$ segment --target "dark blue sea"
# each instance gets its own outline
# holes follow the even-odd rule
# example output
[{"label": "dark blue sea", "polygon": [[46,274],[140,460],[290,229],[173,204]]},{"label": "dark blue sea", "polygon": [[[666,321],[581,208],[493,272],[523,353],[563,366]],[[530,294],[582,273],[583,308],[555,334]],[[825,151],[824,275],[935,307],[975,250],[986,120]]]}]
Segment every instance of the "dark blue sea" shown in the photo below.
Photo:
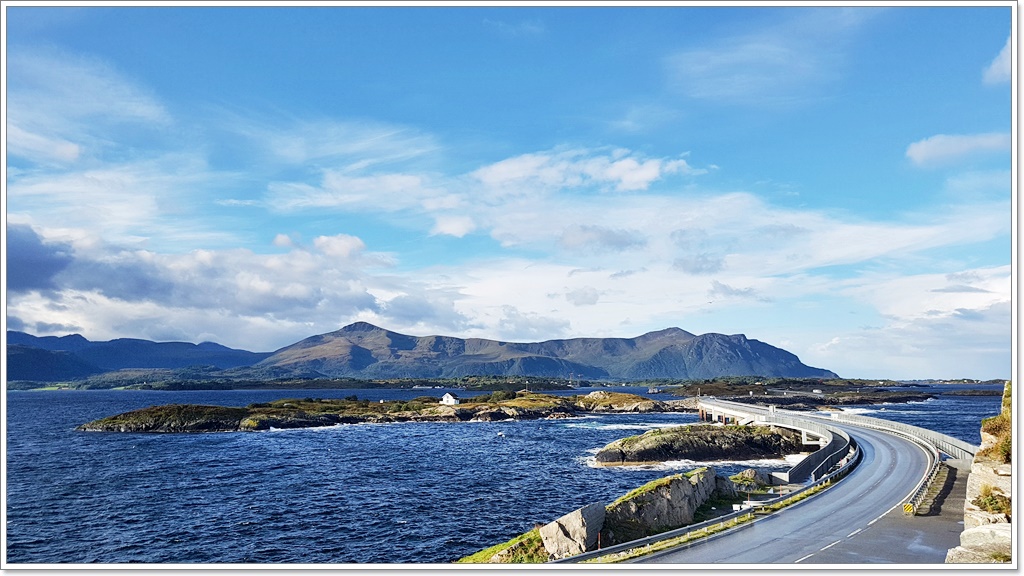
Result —
[{"label": "dark blue sea", "polygon": [[[650,480],[703,464],[684,461],[651,467],[595,468],[587,462],[599,448],[614,440],[652,428],[697,421],[692,414],[637,414],[516,422],[365,424],[283,431],[161,435],[76,432],[75,426],[105,416],[157,404],[192,403],[239,406],[283,398],[339,398],[354,394],[366,399],[408,399],[427,394],[440,397],[447,389],[420,390],[317,390],[165,392],[145,391],[7,391],[6,396],[6,561],[13,564],[160,563],[330,564],[353,563],[446,563],[505,540],[584,505],[613,499]],[[998,413],[999,397],[942,397],[928,402],[856,408],[856,412],[923,426],[978,444],[979,419]],[[733,473],[751,465],[783,470],[785,461],[711,463],[722,472]],[[646,388],[615,388],[646,395]]]}]

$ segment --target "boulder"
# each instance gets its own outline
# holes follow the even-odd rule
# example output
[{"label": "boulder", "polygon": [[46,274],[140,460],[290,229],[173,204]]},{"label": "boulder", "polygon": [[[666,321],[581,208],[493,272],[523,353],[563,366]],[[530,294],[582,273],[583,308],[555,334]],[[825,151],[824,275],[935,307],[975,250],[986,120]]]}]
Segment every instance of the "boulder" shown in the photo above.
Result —
[{"label": "boulder", "polygon": [[752,484],[760,486],[768,486],[772,484],[771,476],[764,469],[749,468],[740,472],[733,477],[735,481],[741,482],[744,484]]},{"label": "boulder", "polygon": [[1007,556],[1011,554],[1012,543],[1011,526],[1008,522],[998,524],[990,524],[964,530],[960,536],[961,546],[967,548],[989,554],[1002,554]]},{"label": "boulder", "polygon": [[583,507],[567,514],[550,523],[543,526],[539,529],[540,535],[545,549],[553,559],[563,558],[579,554],[596,547],[599,533],[603,525],[605,517],[605,503],[595,503]]},{"label": "boulder", "polygon": [[979,551],[958,546],[948,551],[945,559],[945,563],[971,564],[998,563],[1002,563],[1004,560],[997,559],[988,554]]}]

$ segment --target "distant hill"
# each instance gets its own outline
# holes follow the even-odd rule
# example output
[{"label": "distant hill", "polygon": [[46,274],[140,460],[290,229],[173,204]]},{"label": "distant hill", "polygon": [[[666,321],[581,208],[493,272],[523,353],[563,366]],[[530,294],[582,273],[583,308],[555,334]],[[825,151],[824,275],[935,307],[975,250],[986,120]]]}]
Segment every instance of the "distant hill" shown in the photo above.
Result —
[{"label": "distant hill", "polygon": [[[9,379],[45,382],[83,378],[102,372],[130,369],[171,369],[179,379],[205,378],[265,380],[288,378],[346,378],[369,379],[410,378],[455,378],[478,375],[555,377],[595,380],[606,379],[636,380],[657,378],[700,379],[728,376],[752,376],[806,378],[836,378],[833,372],[804,365],[794,354],[742,335],[693,334],[675,327],[630,338],[578,338],[525,343],[445,336],[415,337],[394,332],[360,321],[333,332],[310,337],[269,354],[233,349],[214,343],[157,342],[135,339],[119,339],[95,343],[77,334],[60,337],[38,337],[18,331],[7,331]],[[180,370],[202,366],[203,370]]]},{"label": "distant hill", "polygon": [[[109,341],[92,342],[78,334],[60,337],[39,337],[16,331],[7,331],[7,345],[8,362],[12,360],[12,347],[20,347],[43,351],[63,353],[59,355],[26,354],[23,350],[18,353],[23,355],[18,359],[20,379],[42,381],[51,381],[79,377],[79,372],[86,366],[96,369],[93,373],[129,368],[170,369],[197,366],[213,366],[222,369],[251,365],[267,357],[270,353],[258,353],[228,348],[219,344],[208,342],[197,344],[182,342],[156,342],[138,339],[117,339]],[[54,370],[56,358],[63,358],[58,365],[69,367],[65,370]],[[80,362],[80,367],[75,369],[70,368],[72,359]],[[12,370],[10,378],[15,379]]]},{"label": "distant hill", "polygon": [[73,353],[65,351],[54,351],[31,347],[19,344],[7,344],[7,381],[26,380],[41,382],[52,382],[79,379],[104,372],[104,370],[77,357]]},{"label": "distant hill", "polygon": [[583,379],[636,379],[659,378],[697,379],[726,376],[803,377],[835,378],[834,372],[804,365],[792,353],[740,335],[705,334],[698,336],[675,327],[634,338],[581,338],[528,343],[515,343],[473,338],[463,339],[446,336],[414,337],[386,330],[364,322],[358,322],[334,332],[311,337],[277,351],[253,367],[257,369],[273,368],[304,373],[317,373],[327,377],[379,378],[429,378],[480,375],[506,375],[568,377],[572,374]]}]

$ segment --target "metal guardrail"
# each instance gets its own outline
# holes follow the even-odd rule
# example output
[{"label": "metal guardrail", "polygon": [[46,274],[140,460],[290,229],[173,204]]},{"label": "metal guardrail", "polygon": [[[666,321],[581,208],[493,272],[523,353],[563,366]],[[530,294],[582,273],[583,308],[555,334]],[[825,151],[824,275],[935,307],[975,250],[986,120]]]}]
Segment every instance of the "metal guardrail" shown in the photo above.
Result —
[{"label": "metal guardrail", "polygon": [[755,508],[767,508],[793,498],[827,483],[843,478],[859,464],[862,454],[860,448],[853,444],[849,460],[837,470],[795,491],[770,500],[760,501],[750,508],[737,511],[699,523],[690,525],[655,535],[557,560],[547,562],[556,564],[569,563],[576,563],[651,545],[663,541],[703,531],[717,525],[723,526],[730,521],[748,516],[756,515]]}]

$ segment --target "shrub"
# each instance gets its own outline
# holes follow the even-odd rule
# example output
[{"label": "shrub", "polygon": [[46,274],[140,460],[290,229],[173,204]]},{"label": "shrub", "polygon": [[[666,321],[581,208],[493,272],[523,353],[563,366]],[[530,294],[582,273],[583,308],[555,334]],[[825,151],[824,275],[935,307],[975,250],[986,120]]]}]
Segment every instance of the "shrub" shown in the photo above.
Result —
[{"label": "shrub", "polygon": [[1012,514],[1012,504],[1011,499],[1000,493],[990,492],[988,496],[980,496],[971,503],[988,513],[1003,514],[1011,518]]}]

